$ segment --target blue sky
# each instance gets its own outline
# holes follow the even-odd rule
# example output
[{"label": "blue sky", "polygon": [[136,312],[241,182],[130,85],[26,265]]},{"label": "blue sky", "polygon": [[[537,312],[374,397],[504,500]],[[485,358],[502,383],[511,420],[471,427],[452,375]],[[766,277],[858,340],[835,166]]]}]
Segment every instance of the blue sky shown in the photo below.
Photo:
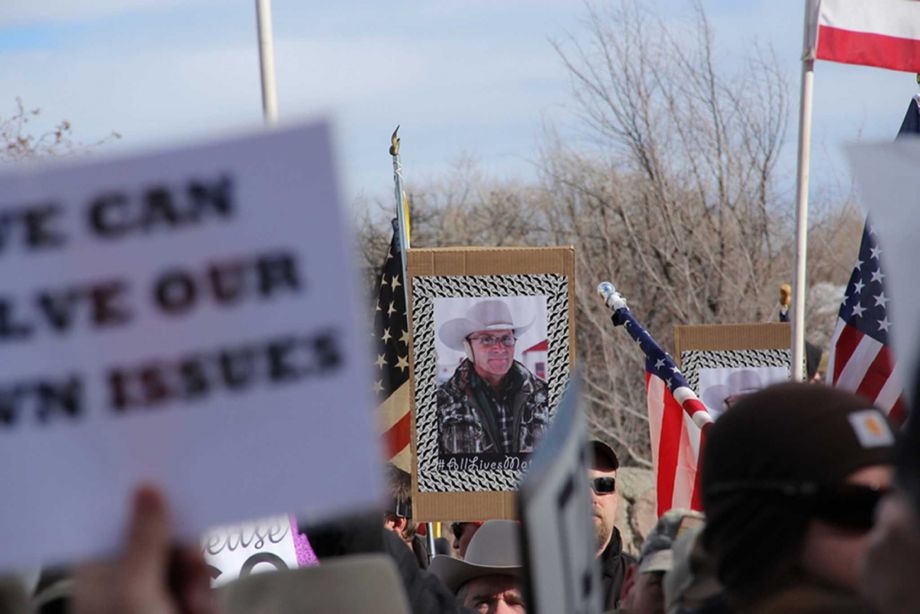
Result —
[{"label": "blue sky", "polygon": [[[409,180],[424,181],[445,173],[460,159],[471,154],[489,176],[533,179],[543,125],[550,124],[574,140],[579,134],[566,73],[548,41],[581,36],[584,6],[571,0],[451,0],[317,3],[300,0],[273,0],[279,109],[283,122],[326,114],[334,117],[346,197],[389,195],[391,188],[391,164],[386,151],[389,135],[397,123],[402,125],[404,167]],[[15,95],[42,109],[46,120],[70,119],[81,141],[95,141],[114,129],[124,137],[106,148],[136,150],[253,128],[262,122],[254,2],[250,0],[4,0],[0,5],[0,93],[0,116],[12,113]],[[816,71],[812,182],[816,189],[850,184],[840,147],[851,140],[891,139],[896,132],[910,97],[919,90],[912,74],[821,63]],[[790,0],[702,0],[713,24],[720,61],[733,62],[755,41],[774,48],[790,86],[791,117],[782,169],[787,188],[793,183],[802,26],[802,2]],[[691,4],[683,0],[647,0],[646,4],[661,13],[686,16]]]}]

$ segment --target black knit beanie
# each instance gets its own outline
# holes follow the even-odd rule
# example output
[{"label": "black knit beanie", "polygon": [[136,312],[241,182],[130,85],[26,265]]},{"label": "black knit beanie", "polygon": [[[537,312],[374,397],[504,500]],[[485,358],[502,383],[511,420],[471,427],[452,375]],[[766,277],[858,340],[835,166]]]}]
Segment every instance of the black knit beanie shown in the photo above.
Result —
[{"label": "black knit beanie", "polygon": [[840,390],[813,384],[788,383],[770,387],[745,397],[721,417],[708,432],[703,456],[701,483],[703,504],[707,519],[703,538],[706,549],[714,555],[720,580],[729,592],[744,596],[759,593],[782,580],[796,564],[811,512],[801,500],[768,489],[732,490],[732,484],[763,485],[789,483],[802,484],[806,483],[829,487],[841,484],[848,475],[864,467],[893,462],[893,437],[886,418],[862,398]]}]

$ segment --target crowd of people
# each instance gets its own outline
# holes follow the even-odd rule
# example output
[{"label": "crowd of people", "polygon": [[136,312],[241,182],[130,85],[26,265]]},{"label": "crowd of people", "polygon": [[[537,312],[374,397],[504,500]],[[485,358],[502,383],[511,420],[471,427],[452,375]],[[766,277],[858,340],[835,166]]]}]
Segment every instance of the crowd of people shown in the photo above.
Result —
[{"label": "crowd of people", "polygon": [[[742,398],[712,426],[707,437],[701,472],[702,512],[674,509],[663,514],[646,538],[637,559],[625,552],[615,520],[618,505],[617,472],[620,463],[614,450],[603,441],[592,441],[593,461],[589,474],[597,560],[605,612],[656,613],[876,612],[890,614],[920,611],[913,579],[920,567],[920,428],[911,420],[903,431],[894,430],[886,416],[856,395],[819,385],[789,383],[772,386]],[[80,566],[63,580],[31,597],[14,575],[0,582],[0,613],[153,614],[239,612],[284,612],[356,611],[355,599],[363,598],[368,612],[527,613],[526,569],[520,546],[521,527],[512,520],[463,521],[451,524],[452,544],[443,541],[431,557],[412,517],[409,475],[390,467],[391,500],[381,519],[380,513],[305,528],[320,562],[319,568],[262,574],[214,591],[199,547],[173,545],[168,503],[156,489],[145,485],[137,491],[121,553],[108,562]],[[372,566],[336,567],[332,562],[345,555],[378,557]],[[322,582],[308,578],[326,565]]]}]

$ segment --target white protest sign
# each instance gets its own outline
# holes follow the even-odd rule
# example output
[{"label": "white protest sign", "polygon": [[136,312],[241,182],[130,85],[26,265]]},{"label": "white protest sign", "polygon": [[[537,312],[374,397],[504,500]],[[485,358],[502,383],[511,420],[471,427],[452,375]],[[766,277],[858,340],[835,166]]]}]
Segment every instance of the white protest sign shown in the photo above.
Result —
[{"label": "white protest sign", "polygon": [[593,527],[588,469],[591,464],[586,420],[579,404],[580,376],[576,373],[571,379],[561,400],[555,419],[534,452],[529,469],[520,486],[518,500],[522,523],[524,557],[528,572],[528,612],[542,614],[565,612],[573,614],[600,614],[602,607],[600,572],[595,556],[596,542]]},{"label": "white protest sign", "polygon": [[141,480],[164,489],[182,537],[197,536],[209,527],[289,510],[319,518],[380,501],[378,442],[374,430],[365,342],[350,260],[350,248],[337,193],[328,127],[317,124],[133,158],[29,171],[0,177],[0,362],[0,479],[4,500],[0,510],[0,567],[61,561],[113,551],[122,537],[131,493]]},{"label": "white protest sign", "polygon": [[[862,201],[868,211],[869,221],[875,233],[886,295],[875,300],[889,300],[888,313],[891,325],[889,337],[897,357],[896,368],[902,382],[914,382],[917,373],[920,344],[920,286],[917,275],[917,241],[920,231],[920,139],[909,137],[882,144],[857,145],[847,148],[853,172],[863,197]],[[908,397],[913,394],[913,385],[906,385],[904,391]]]},{"label": "white protest sign", "polygon": [[211,529],[201,540],[202,553],[209,567],[213,588],[236,579],[258,573],[289,569],[315,564],[317,560],[306,536],[299,533],[296,518],[290,515],[282,515],[251,522]]}]

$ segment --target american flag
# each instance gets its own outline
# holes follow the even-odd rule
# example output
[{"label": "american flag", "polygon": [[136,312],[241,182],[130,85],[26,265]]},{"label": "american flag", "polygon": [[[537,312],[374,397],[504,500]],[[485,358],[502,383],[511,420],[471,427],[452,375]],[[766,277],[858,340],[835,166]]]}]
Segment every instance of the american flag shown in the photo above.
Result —
[{"label": "american flag", "polygon": [[886,307],[890,299],[885,294],[880,258],[882,251],[875,243],[873,232],[868,220],[864,227],[857,263],[851,275],[839,313],[837,325],[831,341],[827,375],[827,384],[856,392],[873,401],[876,406],[887,412],[894,422],[903,423],[906,407],[901,397],[902,387],[894,372],[894,356],[889,345],[890,323]]},{"label": "american flag", "polygon": [[[830,343],[827,379],[829,385],[857,392],[870,399],[896,423],[902,424],[906,418],[906,405],[902,397],[902,386],[894,372],[894,355],[888,343],[891,327],[887,312],[888,298],[885,293],[880,258],[882,251],[875,243],[874,234],[867,219],[864,228],[857,263],[852,272],[838,316],[838,322]],[[917,97],[911,100],[897,137],[920,134],[920,110]]]},{"label": "american flag", "polygon": [[598,288],[607,305],[613,309],[612,322],[618,326],[622,325],[646,356],[646,386],[650,437],[657,490],[657,511],[659,516],[671,508],[702,510],[699,488],[698,467],[706,431],[713,420],[703,404],[692,390],[669,354],[665,352],[634,317],[623,299],[610,284],[604,283]]},{"label": "american flag", "polygon": [[408,359],[409,333],[398,230],[395,219],[392,239],[378,279],[378,296],[375,311],[373,334],[377,343],[374,390],[378,398],[386,450],[389,462],[406,471],[411,471],[409,364]]}]

